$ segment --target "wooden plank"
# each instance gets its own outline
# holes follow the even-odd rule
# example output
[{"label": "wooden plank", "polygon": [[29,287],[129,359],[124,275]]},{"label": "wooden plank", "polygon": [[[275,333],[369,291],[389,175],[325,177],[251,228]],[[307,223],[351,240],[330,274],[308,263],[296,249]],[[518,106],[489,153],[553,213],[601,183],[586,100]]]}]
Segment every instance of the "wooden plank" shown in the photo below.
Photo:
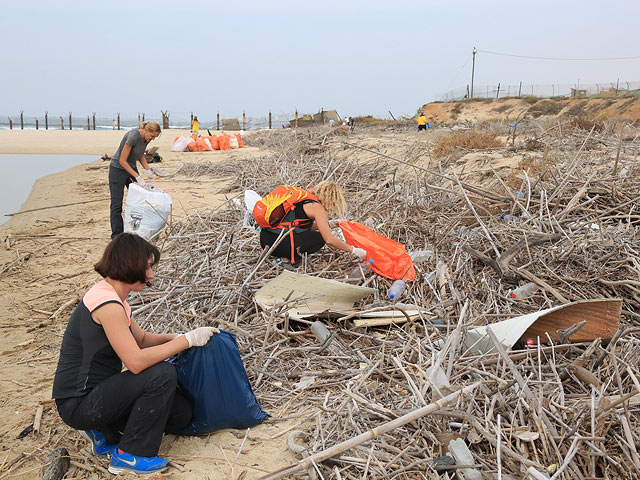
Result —
[{"label": "wooden plank", "polygon": [[567,328],[584,320],[586,324],[574,334],[569,337],[572,342],[588,342],[600,337],[604,342],[608,342],[615,334],[619,328],[622,299],[599,299],[597,300],[584,300],[571,303],[562,308],[554,310],[539,317],[524,333],[521,338],[526,339],[530,338],[535,340],[538,336],[541,343],[548,343],[547,332],[554,342],[558,341],[557,330]]}]

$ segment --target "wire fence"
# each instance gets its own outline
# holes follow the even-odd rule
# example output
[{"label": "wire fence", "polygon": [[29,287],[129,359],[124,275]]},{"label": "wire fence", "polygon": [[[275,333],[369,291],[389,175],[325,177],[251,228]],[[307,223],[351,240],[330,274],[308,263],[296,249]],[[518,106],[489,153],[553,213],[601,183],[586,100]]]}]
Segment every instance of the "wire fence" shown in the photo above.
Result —
[{"label": "wire fence", "polygon": [[531,95],[543,98],[561,97],[566,98],[583,98],[596,96],[613,97],[627,95],[640,95],[640,81],[618,81],[587,84],[578,83],[572,84],[526,84],[521,82],[517,84],[504,84],[498,83],[491,85],[474,85],[472,93],[470,86],[463,87],[447,91],[441,95],[440,101],[452,101],[470,98],[498,98],[519,97]]},{"label": "wire fence", "polygon": [[[130,114],[96,112],[76,114],[72,112],[62,113],[54,113],[44,112],[40,115],[30,115],[24,112],[16,114],[0,114],[0,129],[47,130],[125,130],[138,127],[145,121],[155,121],[165,128],[180,129],[191,129],[191,122],[194,115],[190,112],[161,112],[157,114],[142,113]],[[283,112],[252,115],[234,113],[230,114],[217,113],[213,115],[198,116],[201,130],[252,130],[274,128],[282,128],[295,125],[297,119],[300,125],[307,125],[311,123],[329,123],[343,120],[338,113],[334,110],[308,114],[304,114],[296,112]],[[167,114],[167,118],[163,118],[163,113]]]}]

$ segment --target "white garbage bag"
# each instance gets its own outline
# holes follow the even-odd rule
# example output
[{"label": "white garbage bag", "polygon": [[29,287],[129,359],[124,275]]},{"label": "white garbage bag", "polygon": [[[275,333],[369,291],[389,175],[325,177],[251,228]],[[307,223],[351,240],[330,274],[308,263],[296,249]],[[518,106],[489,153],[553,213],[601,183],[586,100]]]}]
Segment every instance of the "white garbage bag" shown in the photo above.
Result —
[{"label": "white garbage bag", "polygon": [[134,233],[148,240],[155,236],[165,225],[171,212],[172,206],[172,200],[169,194],[161,191],[150,191],[134,183],[129,185],[128,192],[125,204],[124,225],[124,231]]},{"label": "white garbage bag", "polygon": [[181,136],[175,140],[170,149],[171,152],[183,152],[187,150],[188,148],[188,144],[195,141],[192,137]]},{"label": "white garbage bag", "polygon": [[243,227],[253,231],[254,233],[258,234],[260,227],[255,220],[253,216],[253,210],[255,205],[262,197],[256,192],[252,190],[245,190],[244,198],[246,209],[244,213],[243,223]]}]

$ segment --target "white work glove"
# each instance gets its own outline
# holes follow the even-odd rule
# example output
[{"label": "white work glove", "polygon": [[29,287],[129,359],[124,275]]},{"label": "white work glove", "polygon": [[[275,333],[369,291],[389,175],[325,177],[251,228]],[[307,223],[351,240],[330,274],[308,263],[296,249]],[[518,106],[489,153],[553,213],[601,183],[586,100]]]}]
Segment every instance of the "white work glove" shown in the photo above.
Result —
[{"label": "white work glove", "polygon": [[142,172],[142,173],[146,178],[151,179],[155,178],[154,177],[154,174],[151,169],[144,169],[143,167]]},{"label": "white work glove", "polygon": [[161,177],[165,176],[159,169],[155,167],[151,167],[151,170],[156,176]]},{"label": "white work glove", "polygon": [[352,251],[351,253],[358,257],[359,261],[364,261],[366,258],[367,253],[364,249],[355,247],[356,246],[352,246]]},{"label": "white work glove", "polygon": [[136,178],[136,182],[139,186],[144,187],[146,186],[146,182],[142,176],[142,175],[139,174]]},{"label": "white work glove", "polygon": [[210,338],[214,333],[220,333],[219,329],[212,327],[200,327],[183,334],[188,341],[189,347],[198,346],[202,346],[206,345]]},{"label": "white work glove", "polygon": [[328,222],[330,228],[333,229],[339,227],[339,223],[345,219],[333,219]]}]

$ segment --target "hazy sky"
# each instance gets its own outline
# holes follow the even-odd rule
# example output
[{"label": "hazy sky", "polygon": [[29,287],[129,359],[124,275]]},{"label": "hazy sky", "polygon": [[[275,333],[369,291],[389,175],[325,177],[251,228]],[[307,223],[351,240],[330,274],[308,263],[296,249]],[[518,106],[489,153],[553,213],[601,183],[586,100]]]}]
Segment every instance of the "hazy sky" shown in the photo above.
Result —
[{"label": "hazy sky", "polygon": [[[151,112],[167,109],[177,115],[192,111],[204,118],[214,118],[217,110],[224,116],[238,115],[263,116],[270,108],[275,114],[295,111],[308,112],[336,108],[341,115],[373,114],[386,116],[389,109],[396,115],[413,114],[421,104],[438,99],[443,92],[470,83],[472,49],[544,57],[598,58],[640,56],[640,2],[633,0],[618,2],[586,1],[427,1],[325,0],[321,2],[285,1],[186,2],[158,0],[150,2],[114,0],[34,0],[27,2],[0,0],[0,29],[2,33],[0,89],[0,115],[41,115],[45,109],[52,115],[73,111],[76,115]],[[491,55],[480,52],[476,59],[475,85],[506,83],[582,83],[640,79],[640,60],[590,61],[551,61]]]}]

